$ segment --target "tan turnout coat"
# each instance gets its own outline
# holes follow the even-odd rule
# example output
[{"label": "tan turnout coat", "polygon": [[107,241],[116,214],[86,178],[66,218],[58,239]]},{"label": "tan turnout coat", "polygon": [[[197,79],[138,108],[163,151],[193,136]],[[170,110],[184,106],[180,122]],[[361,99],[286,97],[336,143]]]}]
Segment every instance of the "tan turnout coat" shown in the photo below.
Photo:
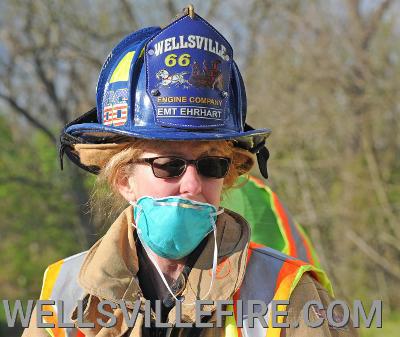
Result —
[{"label": "tan turnout coat", "polygon": [[[133,328],[129,328],[120,308],[115,309],[114,314],[117,318],[117,324],[111,328],[101,327],[96,323],[96,319],[101,317],[96,308],[98,302],[105,299],[116,302],[121,299],[133,302],[143,297],[136,276],[139,266],[132,226],[132,208],[128,207],[119,217],[104,236],[91,248],[86,256],[80,271],[78,281],[86,294],[87,304],[83,314],[84,322],[95,322],[95,328],[80,328],[86,337],[113,336],[148,337],[148,329],[143,328],[143,315],[139,314],[135,324]],[[226,277],[217,279],[208,299],[230,299],[240,286],[246,271],[246,263],[247,249],[250,237],[250,230],[246,221],[240,215],[227,211],[218,217],[217,228],[217,242],[219,249],[219,258],[229,257],[230,261],[229,272],[220,270]],[[356,336],[356,331],[350,327],[338,329],[330,326],[325,322],[320,328],[310,328],[305,325],[303,319],[302,308],[307,301],[314,300],[321,302],[325,309],[332,300],[325,289],[308,274],[304,274],[290,297],[290,303],[287,308],[288,314],[287,323],[300,322],[300,327],[294,328],[282,329],[281,336],[292,337],[322,337],[335,336],[339,337]],[[211,279],[211,269],[214,240],[211,234],[206,245],[191,271],[183,294],[187,303],[194,302],[200,288],[202,294],[208,290]],[[45,329],[36,327],[36,316],[34,310],[29,328],[25,329],[22,337],[48,337],[49,333]],[[182,317],[185,322],[195,322],[195,315],[194,306],[182,306]],[[199,333],[201,337],[224,336],[224,328],[206,328]],[[192,329],[174,328],[169,331],[169,336],[192,336]],[[168,315],[168,322],[174,324],[176,320],[174,308]],[[206,310],[215,312],[215,305],[206,306]],[[311,319],[319,314],[310,310]],[[76,321],[76,311],[72,315],[72,321]],[[215,314],[210,321],[215,321]]]}]

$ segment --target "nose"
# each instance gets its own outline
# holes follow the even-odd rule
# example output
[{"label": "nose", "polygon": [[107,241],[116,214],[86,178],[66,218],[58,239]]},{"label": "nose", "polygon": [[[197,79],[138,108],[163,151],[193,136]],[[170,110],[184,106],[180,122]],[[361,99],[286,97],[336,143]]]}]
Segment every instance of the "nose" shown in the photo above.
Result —
[{"label": "nose", "polygon": [[180,194],[186,194],[190,196],[195,196],[201,193],[202,191],[202,182],[200,177],[195,166],[193,164],[189,164],[187,167],[186,171],[184,173],[181,177],[180,182]]}]

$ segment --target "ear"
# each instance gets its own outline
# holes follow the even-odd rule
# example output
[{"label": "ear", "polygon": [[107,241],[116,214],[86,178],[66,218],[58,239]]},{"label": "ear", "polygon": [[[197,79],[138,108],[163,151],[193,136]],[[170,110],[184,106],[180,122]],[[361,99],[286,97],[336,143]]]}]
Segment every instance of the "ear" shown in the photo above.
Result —
[{"label": "ear", "polygon": [[116,186],[119,192],[123,197],[126,201],[136,201],[136,195],[134,191],[133,177],[125,174],[119,174],[116,180]]}]

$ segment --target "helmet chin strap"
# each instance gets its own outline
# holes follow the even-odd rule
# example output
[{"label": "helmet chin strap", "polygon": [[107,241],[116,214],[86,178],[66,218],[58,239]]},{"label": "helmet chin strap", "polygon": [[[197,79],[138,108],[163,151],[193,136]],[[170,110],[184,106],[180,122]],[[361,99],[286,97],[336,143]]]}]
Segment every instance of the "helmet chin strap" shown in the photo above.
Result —
[{"label": "helmet chin strap", "polygon": [[[217,229],[216,224],[212,216],[214,215],[218,215],[224,212],[224,209],[222,208],[214,214],[210,214],[210,218],[212,222],[213,226],[214,246],[213,259],[212,272],[212,276],[209,288],[206,294],[200,300],[206,299],[210,293],[214,284],[216,276],[216,271],[218,258],[217,235]],[[173,292],[168,283],[164,275],[154,257],[153,253],[143,240],[140,239],[140,232],[138,236],[150,260],[153,264],[161,278],[164,284],[171,295],[176,301],[180,301]],[[191,303],[183,303],[183,305],[190,306],[195,305],[195,301]],[[140,230],[133,222],[132,224],[138,231]]]}]

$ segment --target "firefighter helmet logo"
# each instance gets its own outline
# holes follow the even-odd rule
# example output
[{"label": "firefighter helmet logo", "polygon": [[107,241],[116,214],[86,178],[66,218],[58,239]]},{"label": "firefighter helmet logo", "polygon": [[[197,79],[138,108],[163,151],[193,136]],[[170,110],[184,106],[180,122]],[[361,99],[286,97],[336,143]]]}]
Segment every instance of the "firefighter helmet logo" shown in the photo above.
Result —
[{"label": "firefighter helmet logo", "polygon": [[202,69],[198,62],[194,61],[192,68],[192,73],[188,82],[197,87],[205,87],[214,89],[218,90],[222,90],[224,86],[223,80],[223,76],[220,70],[219,71],[219,66],[221,62],[220,60],[215,60],[211,62],[211,68],[204,59]]}]

